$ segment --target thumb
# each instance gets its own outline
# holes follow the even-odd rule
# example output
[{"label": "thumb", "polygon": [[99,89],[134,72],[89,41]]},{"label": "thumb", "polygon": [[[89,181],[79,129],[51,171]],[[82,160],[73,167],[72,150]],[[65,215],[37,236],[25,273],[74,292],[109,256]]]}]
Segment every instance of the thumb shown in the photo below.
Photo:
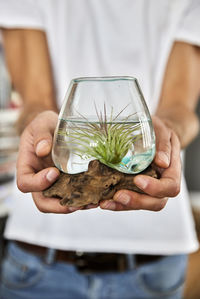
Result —
[{"label": "thumb", "polygon": [[52,147],[52,136],[47,136],[47,135],[46,133],[45,138],[44,138],[38,141],[37,142],[35,146],[35,151],[37,156],[39,157],[43,157],[47,156],[50,152]]},{"label": "thumb", "polygon": [[35,152],[38,157],[43,157],[47,156],[50,152],[52,147],[54,131],[57,123],[57,114],[51,111],[47,111],[40,114],[32,123],[32,130],[34,137],[34,146]]}]

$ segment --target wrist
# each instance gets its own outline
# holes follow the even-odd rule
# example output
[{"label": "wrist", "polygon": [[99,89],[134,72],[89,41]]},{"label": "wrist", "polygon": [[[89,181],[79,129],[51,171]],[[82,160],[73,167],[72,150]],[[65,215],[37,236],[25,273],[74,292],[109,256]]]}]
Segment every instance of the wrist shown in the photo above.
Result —
[{"label": "wrist", "polygon": [[182,135],[180,131],[181,131],[180,128],[179,124],[168,118],[160,118],[163,123],[164,123],[166,127],[173,131],[177,136],[179,140],[180,142],[181,140],[181,135]]},{"label": "wrist", "polygon": [[194,112],[189,111],[186,117],[185,113],[184,116],[180,111],[180,114],[173,115],[173,113],[169,114],[171,115],[167,115],[161,114],[163,115],[157,115],[161,121],[165,124],[165,126],[172,130],[177,136],[179,140],[182,149],[188,146],[197,135],[199,131],[199,120],[197,116]]}]

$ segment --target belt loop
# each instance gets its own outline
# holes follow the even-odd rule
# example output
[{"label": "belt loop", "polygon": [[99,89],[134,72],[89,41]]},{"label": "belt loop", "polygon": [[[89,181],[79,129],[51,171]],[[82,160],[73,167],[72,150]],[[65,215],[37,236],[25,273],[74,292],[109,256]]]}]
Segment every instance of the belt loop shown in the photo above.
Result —
[{"label": "belt loop", "polygon": [[50,265],[54,263],[56,254],[56,249],[52,248],[47,248],[47,252],[45,258],[45,263],[48,265]]},{"label": "belt loop", "polygon": [[134,254],[126,254],[127,263],[128,267],[129,270],[133,270],[136,266],[136,259]]}]

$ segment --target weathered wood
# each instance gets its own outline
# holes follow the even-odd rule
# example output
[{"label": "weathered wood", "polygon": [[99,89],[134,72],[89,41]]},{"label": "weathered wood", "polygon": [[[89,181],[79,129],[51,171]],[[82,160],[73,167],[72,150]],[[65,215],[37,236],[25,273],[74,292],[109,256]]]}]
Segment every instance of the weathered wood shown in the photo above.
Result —
[{"label": "weathered wood", "polygon": [[[118,190],[125,189],[143,193],[133,182],[135,175],[122,173],[105,165],[98,161],[96,160],[90,162],[88,167],[88,171],[82,173],[76,174],[70,174],[62,173],[58,179],[54,184],[44,191],[43,192],[44,197],[55,197],[60,199],[60,204],[72,207],[80,207],[85,206],[89,204],[97,204],[100,200],[111,199]],[[147,175],[152,177],[157,178],[158,176],[155,170],[151,166],[144,170],[141,174]]]}]

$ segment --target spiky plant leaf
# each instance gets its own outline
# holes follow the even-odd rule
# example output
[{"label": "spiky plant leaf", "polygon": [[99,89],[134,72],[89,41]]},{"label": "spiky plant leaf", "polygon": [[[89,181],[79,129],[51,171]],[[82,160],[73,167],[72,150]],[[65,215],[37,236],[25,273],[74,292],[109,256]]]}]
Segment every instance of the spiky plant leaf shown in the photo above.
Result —
[{"label": "spiky plant leaf", "polygon": [[99,113],[95,105],[96,113],[98,118],[98,122],[90,122],[89,120],[79,113],[79,114],[83,120],[84,125],[79,126],[72,122],[71,122],[69,131],[65,133],[59,131],[58,134],[67,136],[67,143],[70,148],[74,153],[82,158],[86,157],[87,159],[94,158],[100,161],[105,164],[110,165],[116,165],[120,163],[127,153],[132,147],[135,141],[142,136],[138,134],[133,133],[138,130],[141,124],[135,124],[131,123],[130,119],[132,115],[128,115],[125,119],[119,120],[118,119],[121,114],[127,107],[127,106],[114,117],[113,116],[113,107],[111,110],[111,115],[109,121],[106,112],[106,108],[104,104],[104,114],[100,111]]}]

